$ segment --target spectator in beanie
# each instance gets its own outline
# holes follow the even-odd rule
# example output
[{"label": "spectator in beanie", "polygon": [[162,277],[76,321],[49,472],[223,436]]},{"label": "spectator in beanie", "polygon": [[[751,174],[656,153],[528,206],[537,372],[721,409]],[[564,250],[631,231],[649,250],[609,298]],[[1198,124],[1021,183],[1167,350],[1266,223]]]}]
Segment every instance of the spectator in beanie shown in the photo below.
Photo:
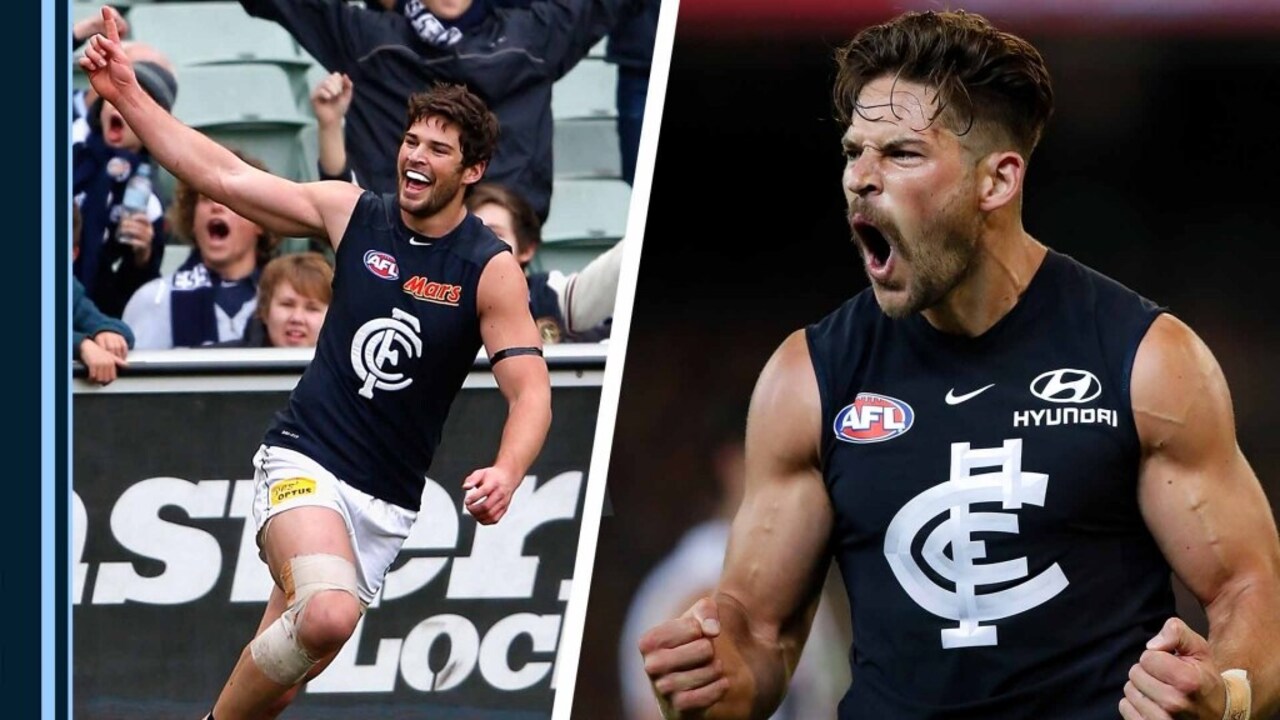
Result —
[{"label": "spectator in beanie", "polygon": [[[115,107],[99,98],[91,104],[87,116],[73,124],[73,196],[83,218],[81,249],[73,267],[75,277],[84,285],[87,294],[103,312],[112,317],[120,317],[130,296],[145,283],[158,277],[166,240],[163,221],[164,209],[159,198],[153,191],[144,212],[137,214],[125,213],[122,204],[126,185],[142,166],[153,164],[146,149]],[[156,62],[144,61],[135,64],[135,71],[142,88],[166,110],[171,110],[177,93],[177,83],[173,74]]]}]

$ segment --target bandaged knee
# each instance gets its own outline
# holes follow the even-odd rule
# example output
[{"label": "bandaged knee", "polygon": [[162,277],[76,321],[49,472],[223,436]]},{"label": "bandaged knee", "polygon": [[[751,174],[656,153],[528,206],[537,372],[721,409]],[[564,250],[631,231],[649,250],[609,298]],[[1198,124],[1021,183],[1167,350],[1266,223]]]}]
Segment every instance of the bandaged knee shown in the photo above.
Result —
[{"label": "bandaged knee", "polygon": [[292,686],[302,680],[320,658],[312,656],[299,642],[297,627],[310,600],[317,593],[330,590],[344,591],[359,600],[356,581],[356,569],[351,562],[339,556],[324,554],[298,556],[290,560],[282,571],[280,579],[289,604],[281,616],[251,642],[250,649],[253,660],[266,677],[281,685]]}]

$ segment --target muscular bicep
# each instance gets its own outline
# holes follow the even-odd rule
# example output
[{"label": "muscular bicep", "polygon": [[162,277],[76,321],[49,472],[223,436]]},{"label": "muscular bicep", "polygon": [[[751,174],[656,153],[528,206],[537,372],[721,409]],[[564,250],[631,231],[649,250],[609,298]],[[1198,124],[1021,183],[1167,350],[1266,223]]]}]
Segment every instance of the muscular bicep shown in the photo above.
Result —
[{"label": "muscular bicep", "polygon": [[479,283],[477,299],[477,308],[482,338],[487,352],[491,355],[502,350],[515,347],[541,347],[541,338],[530,312],[528,286],[523,271],[511,253],[503,252],[490,259],[483,271]]},{"label": "muscular bicep", "polygon": [[[477,309],[482,339],[487,353],[491,358],[500,351],[522,348],[542,348],[541,337],[529,311],[528,288],[522,269],[511,253],[503,252],[491,258],[482,273],[477,294]],[[503,390],[529,382],[538,382],[546,376],[546,366],[541,357],[517,355],[494,364],[494,373]]]},{"label": "muscular bicep", "polygon": [[362,191],[349,183],[333,181],[297,183],[245,165],[228,175],[222,180],[219,192],[224,197],[213,196],[240,214],[272,232],[283,236],[328,238],[336,250]]},{"label": "muscular bicep", "polygon": [[805,638],[829,563],[829,538],[833,524],[833,511],[819,469],[820,421],[821,410],[817,384],[803,334],[799,331],[787,339],[765,367],[752,398],[746,437],[746,487],[743,501],[735,517],[719,592],[734,599],[747,612],[752,633],[796,645],[796,655]]},{"label": "muscular bicep", "polygon": [[1231,399],[1223,373],[1208,348],[1186,325],[1168,315],[1158,318],[1141,343],[1134,366],[1131,394],[1134,414],[1143,450],[1139,480],[1139,501],[1145,521],[1173,569],[1202,603],[1209,604],[1241,583],[1274,572],[1280,560],[1275,524],[1261,486],[1237,444]]}]

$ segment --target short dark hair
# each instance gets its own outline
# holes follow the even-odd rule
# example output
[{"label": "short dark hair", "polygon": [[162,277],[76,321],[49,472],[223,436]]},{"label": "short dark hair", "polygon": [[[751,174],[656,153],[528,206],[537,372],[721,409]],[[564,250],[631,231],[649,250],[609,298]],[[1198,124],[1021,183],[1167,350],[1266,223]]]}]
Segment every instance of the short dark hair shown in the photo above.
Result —
[{"label": "short dark hair", "polygon": [[473,186],[465,201],[467,208],[473,212],[485,205],[492,204],[506,209],[512,217],[513,229],[517,243],[516,253],[523,253],[531,248],[535,250],[541,245],[541,223],[534,209],[524,197],[503,185],[495,183],[479,183]]},{"label": "short dark hair", "polygon": [[490,161],[495,150],[499,133],[499,122],[483,100],[462,85],[438,83],[426,92],[409,96],[405,129],[406,133],[415,123],[430,117],[438,117],[459,128],[463,167],[469,167]]},{"label": "short dark hair", "polygon": [[990,124],[1003,131],[1018,150],[1028,157],[1039,141],[1053,109],[1053,93],[1049,74],[1041,54],[1026,40],[997,29],[982,16],[962,11],[934,12],[908,12],[885,23],[867,28],[835,53],[839,71],[832,91],[838,121],[847,127],[856,116],[868,117],[856,101],[866,83],[884,76],[937,88],[937,109],[930,123],[941,117],[959,134],[965,134],[977,124]]}]

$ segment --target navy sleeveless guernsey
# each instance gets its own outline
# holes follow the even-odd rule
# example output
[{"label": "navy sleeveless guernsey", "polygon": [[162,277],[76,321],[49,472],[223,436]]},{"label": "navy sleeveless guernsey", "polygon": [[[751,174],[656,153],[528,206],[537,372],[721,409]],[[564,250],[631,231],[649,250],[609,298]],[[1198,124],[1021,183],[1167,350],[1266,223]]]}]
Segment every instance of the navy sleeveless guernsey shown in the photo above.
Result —
[{"label": "navy sleeveless guernsey", "polygon": [[897,321],[884,316],[869,288],[806,331],[823,410],[822,470],[835,515],[831,547],[853,607],[852,685],[840,704],[840,720],[935,718],[1115,718],[1130,667],[1175,609],[1168,566],[1143,522],[1136,497],[1140,451],[1128,389],[1137,346],[1161,309],[1117,283],[1051,249],[1014,309],[977,339],[937,332],[919,313]]},{"label": "navy sleeveless guernsey", "polygon": [[396,196],[366,192],[359,200],[336,254],[333,298],[319,336],[314,358],[267,432],[263,443],[303,452],[345,482],[373,496],[412,510],[419,509],[423,487],[450,405],[472,367],[482,343],[475,296],[482,271],[492,256],[510,249],[469,212],[459,226],[442,238],[417,236],[402,223]]}]

